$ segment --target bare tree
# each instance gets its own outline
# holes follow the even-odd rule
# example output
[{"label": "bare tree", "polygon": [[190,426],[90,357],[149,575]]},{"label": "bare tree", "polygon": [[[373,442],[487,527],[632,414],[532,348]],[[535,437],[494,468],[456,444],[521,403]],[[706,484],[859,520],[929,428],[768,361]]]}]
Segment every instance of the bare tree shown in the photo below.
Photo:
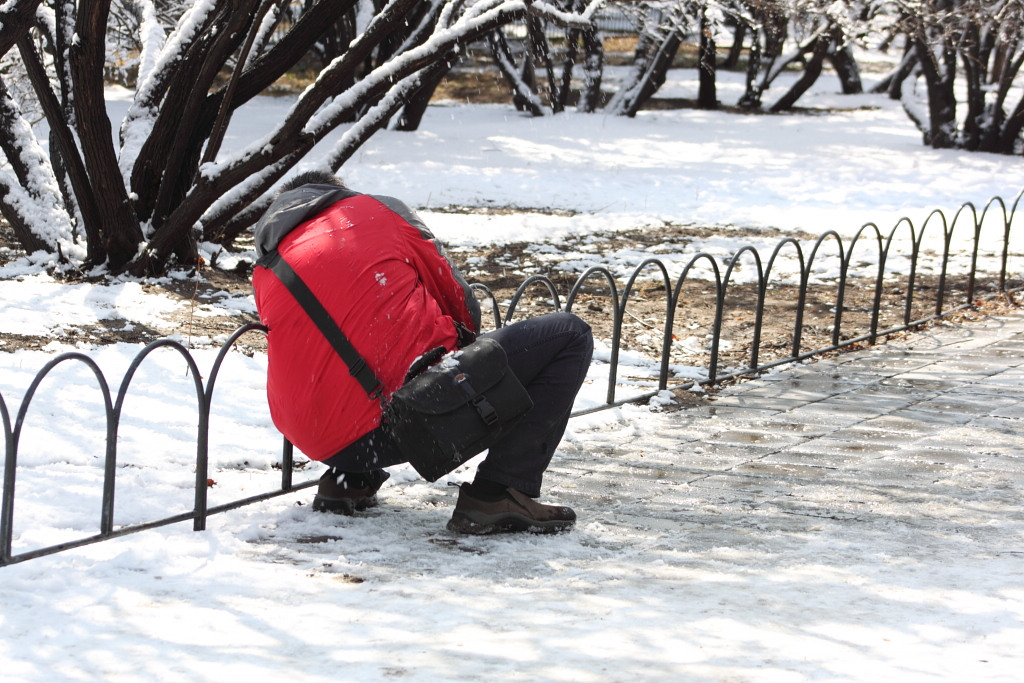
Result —
[{"label": "bare tree", "polygon": [[744,94],[739,100],[738,105],[747,109],[761,109],[764,92],[790,61],[786,59],[780,61],[789,32],[790,14],[787,4],[782,0],[741,0],[737,7],[740,22],[747,27],[750,40],[746,73],[746,85]]},{"label": "bare tree", "polygon": [[[556,49],[549,38],[550,23],[539,16],[531,15],[524,18],[521,27],[525,39],[513,45],[503,30],[494,31],[488,38],[494,62],[510,87],[514,106],[537,117],[543,115],[547,106],[553,114],[564,111],[574,90],[572,82],[575,67],[582,62],[583,84],[580,88],[577,109],[586,112],[596,111],[601,99],[601,85],[603,65],[603,45],[594,22],[587,26],[566,25],[560,36],[564,39],[564,49]],[[587,0],[555,0],[558,6],[566,11],[583,12]]]},{"label": "bare tree", "polygon": [[715,36],[716,21],[713,12],[705,5],[699,9],[699,28],[698,71],[699,85],[697,107],[703,109],[716,109],[718,105],[716,76],[717,72],[717,50]]},{"label": "bare tree", "polygon": [[867,20],[873,14],[872,3],[853,0],[742,0],[736,12],[741,25],[746,24],[751,40],[746,91],[739,104],[745,108],[756,109],[762,107],[762,95],[784,70],[799,67],[803,71],[795,83],[767,109],[773,112],[785,111],[792,108],[822,74],[825,63],[830,63],[838,75],[843,93],[850,94],[862,92],[859,70],[852,51],[852,44],[865,39],[868,33]]},{"label": "bare tree", "polygon": [[632,17],[638,31],[638,37],[630,76],[612,96],[605,107],[606,112],[632,117],[640,110],[641,106],[651,98],[664,83],[678,51],[696,19],[690,2],[641,2],[622,6],[623,11]]},{"label": "bare tree", "polygon": [[[329,151],[316,163],[335,171],[368,139],[397,115],[442,63],[449,63],[465,44],[516,18],[531,17],[585,30],[600,0],[595,0],[579,11],[566,11],[541,0],[392,0],[379,6],[371,0],[320,0],[310,3],[296,22],[273,37],[287,0],[213,0],[191,4],[171,26],[152,0],[136,0],[139,46],[137,88],[116,143],[103,96],[112,0],[11,0],[0,11],[0,55],[17,49],[51,132],[48,158],[7,87],[0,90],[5,167],[0,169],[0,208],[25,245],[79,259],[86,265],[144,274],[162,271],[173,257],[186,264],[196,263],[197,241],[228,242],[254,222],[265,206],[275,184],[319,142],[340,130]],[[234,113],[296,64],[342,16],[353,16],[354,35],[268,135],[239,150],[223,151],[220,146]]]},{"label": "bare tree", "polygon": [[851,42],[864,36],[863,3],[852,0],[677,0],[673,2],[641,2],[622,6],[635,18],[639,35],[633,70],[630,78],[610,100],[607,110],[632,117],[663,84],[681,46],[697,38],[699,87],[697,107],[708,109],[716,108],[717,39],[732,30],[732,46],[722,66],[735,69],[745,51],[747,75],[745,91],[737,103],[745,109],[762,109],[763,95],[783,71],[799,66],[804,70],[800,79],[768,109],[775,112],[790,109],[819,77],[826,62],[831,63],[840,77],[843,93],[862,92],[858,69],[851,50]]},{"label": "bare tree", "polygon": [[[1015,87],[1024,61],[1024,4],[1017,0],[914,0],[898,4],[900,27],[907,42],[903,62],[887,83],[889,96],[902,101],[905,110],[921,131],[925,144],[938,148],[951,147],[1008,154],[1022,152],[1021,135],[1024,128],[1024,98]],[[923,93],[919,93],[916,87],[919,81],[924,81]],[[1017,96],[1016,104],[1009,100]]]}]

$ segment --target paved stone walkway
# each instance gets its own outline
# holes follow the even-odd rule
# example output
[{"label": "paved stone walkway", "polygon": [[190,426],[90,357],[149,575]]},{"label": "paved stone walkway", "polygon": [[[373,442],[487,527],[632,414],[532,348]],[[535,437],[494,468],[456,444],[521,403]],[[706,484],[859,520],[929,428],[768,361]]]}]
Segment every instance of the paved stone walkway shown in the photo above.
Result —
[{"label": "paved stone walkway", "polygon": [[935,480],[936,474],[951,469],[964,484],[970,484],[974,472],[982,472],[1006,485],[1024,485],[1024,316],[1016,315],[965,325],[946,324],[864,351],[779,372],[731,390],[703,412],[726,419],[737,427],[716,437],[714,442],[740,445],[749,452],[760,451],[762,456],[734,468],[738,475],[783,472],[796,477],[808,472],[855,470],[876,476],[887,473],[893,484],[905,485],[918,480]]},{"label": "paved stone walkway", "polygon": [[[687,543],[721,543],[721,533],[746,528],[798,531],[817,527],[819,521],[901,523],[919,531],[932,524],[969,536],[988,539],[994,552],[1024,553],[1020,531],[1024,508],[1024,313],[1014,313],[962,324],[944,322],[875,347],[797,366],[790,365],[725,389],[710,404],[659,416],[659,423],[630,434],[612,432],[608,439],[609,459],[598,460],[585,453],[557,460],[552,472],[560,489],[576,494],[578,504],[605,523],[689,529]],[[1003,529],[1010,538],[992,532],[994,518],[1017,523]],[[585,442],[592,447],[596,436],[588,433]]]}]

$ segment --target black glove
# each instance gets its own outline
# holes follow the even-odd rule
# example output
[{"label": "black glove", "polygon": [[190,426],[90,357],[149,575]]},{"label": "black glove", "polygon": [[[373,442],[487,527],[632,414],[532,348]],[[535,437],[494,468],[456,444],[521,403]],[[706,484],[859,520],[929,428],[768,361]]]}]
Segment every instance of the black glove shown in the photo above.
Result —
[{"label": "black glove", "polygon": [[412,378],[417,376],[438,362],[447,352],[446,347],[440,346],[431,350],[417,358],[410,367],[406,375],[404,382],[408,382]]},{"label": "black glove", "polygon": [[461,349],[469,345],[475,341],[477,337],[476,333],[475,333],[459,322],[454,322],[457,335],[457,347]]}]

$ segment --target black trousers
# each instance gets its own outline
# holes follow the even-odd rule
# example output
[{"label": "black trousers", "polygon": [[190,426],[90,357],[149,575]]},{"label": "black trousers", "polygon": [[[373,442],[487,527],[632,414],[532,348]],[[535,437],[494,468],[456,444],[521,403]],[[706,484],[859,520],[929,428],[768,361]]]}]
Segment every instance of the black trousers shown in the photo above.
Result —
[{"label": "black trousers", "polygon": [[[478,469],[478,476],[518,490],[534,498],[540,494],[543,476],[564,433],[576,395],[584,380],[591,361],[593,342],[590,327],[575,315],[559,312],[514,323],[483,335],[498,341],[506,352],[511,370],[524,385],[535,405],[505,438],[493,445]],[[365,472],[406,462],[384,428],[378,428],[323,462],[344,472]]]}]

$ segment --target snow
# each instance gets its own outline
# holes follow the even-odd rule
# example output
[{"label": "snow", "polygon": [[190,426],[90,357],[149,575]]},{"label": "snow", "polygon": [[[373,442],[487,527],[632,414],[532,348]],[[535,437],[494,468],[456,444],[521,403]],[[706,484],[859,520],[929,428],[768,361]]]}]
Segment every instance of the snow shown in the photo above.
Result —
[{"label": "snow", "polygon": [[[471,479],[475,463],[428,485],[400,466],[381,492],[382,506],[359,517],[343,518],[312,513],[308,490],[212,516],[202,533],[182,523],[0,568],[0,666],[4,680],[222,680],[226,679],[623,681],[628,680],[1015,680],[1021,675],[1024,595],[1019,555],[991,552],[992,544],[1020,548],[1021,518],[995,516],[996,499],[965,510],[926,488],[886,503],[902,515],[932,520],[933,532],[921,533],[884,520],[850,524],[823,518],[811,527],[734,504],[727,492],[689,489],[675,457],[707,447],[706,468],[717,462],[713,446],[690,440],[684,413],[664,411],[668,397],[660,394],[651,406],[629,406],[575,417],[552,465],[545,496],[573,500],[581,521],[571,534],[458,539],[444,531],[458,482]],[[748,242],[735,227],[837,232],[846,239],[871,220],[886,234],[905,216],[919,228],[934,208],[952,213],[968,200],[980,210],[996,194],[1012,201],[1024,184],[1021,159],[926,148],[898,104],[872,95],[841,97],[826,78],[800,104],[820,108],[814,115],[742,116],[696,111],[643,112],[634,119],[572,113],[533,120],[505,106],[431,106],[418,133],[381,132],[342,169],[352,187],[405,199],[450,248],[521,240],[535,245],[538,267],[596,263],[591,234],[673,223],[716,227],[716,236],[689,245],[686,253],[655,251],[675,275],[699,249],[726,256]],[[58,365],[39,385],[21,432],[14,524],[14,553],[97,533],[102,485],[103,393],[91,368],[72,360]],[[136,523],[190,509],[195,475],[196,380],[179,352],[160,348],[147,357],[128,387],[119,445],[115,525]],[[24,257],[0,269],[0,330],[48,337],[102,322],[135,325],[181,340],[182,332],[165,322],[183,304],[152,293],[139,281],[64,284]],[[210,506],[269,490],[280,482],[281,439],[270,422],[263,389],[266,358],[231,353],[217,380],[211,423]],[[86,339],[0,355],[0,393],[13,421],[36,372],[63,351],[80,350],[94,359],[115,394],[140,345],[94,346]],[[224,144],[227,155],[262,137],[295,99],[259,98],[234,120]],[[604,401],[608,348],[602,344],[576,409],[591,409]],[[661,94],[692,97],[697,74],[677,71]],[[191,349],[204,383],[214,362],[218,339]],[[650,253],[638,247],[615,253],[620,278]],[[251,298],[227,297],[201,311],[254,311]],[[447,206],[514,207],[516,212],[448,213]],[[111,90],[112,120],[123,118],[129,99]],[[632,370],[652,363],[638,354],[622,354]],[[740,87],[723,77],[718,87],[724,101]],[[317,478],[319,467],[296,472],[297,482]],[[645,515],[650,504],[674,511],[672,515]],[[756,244],[765,260],[774,238]]]}]

